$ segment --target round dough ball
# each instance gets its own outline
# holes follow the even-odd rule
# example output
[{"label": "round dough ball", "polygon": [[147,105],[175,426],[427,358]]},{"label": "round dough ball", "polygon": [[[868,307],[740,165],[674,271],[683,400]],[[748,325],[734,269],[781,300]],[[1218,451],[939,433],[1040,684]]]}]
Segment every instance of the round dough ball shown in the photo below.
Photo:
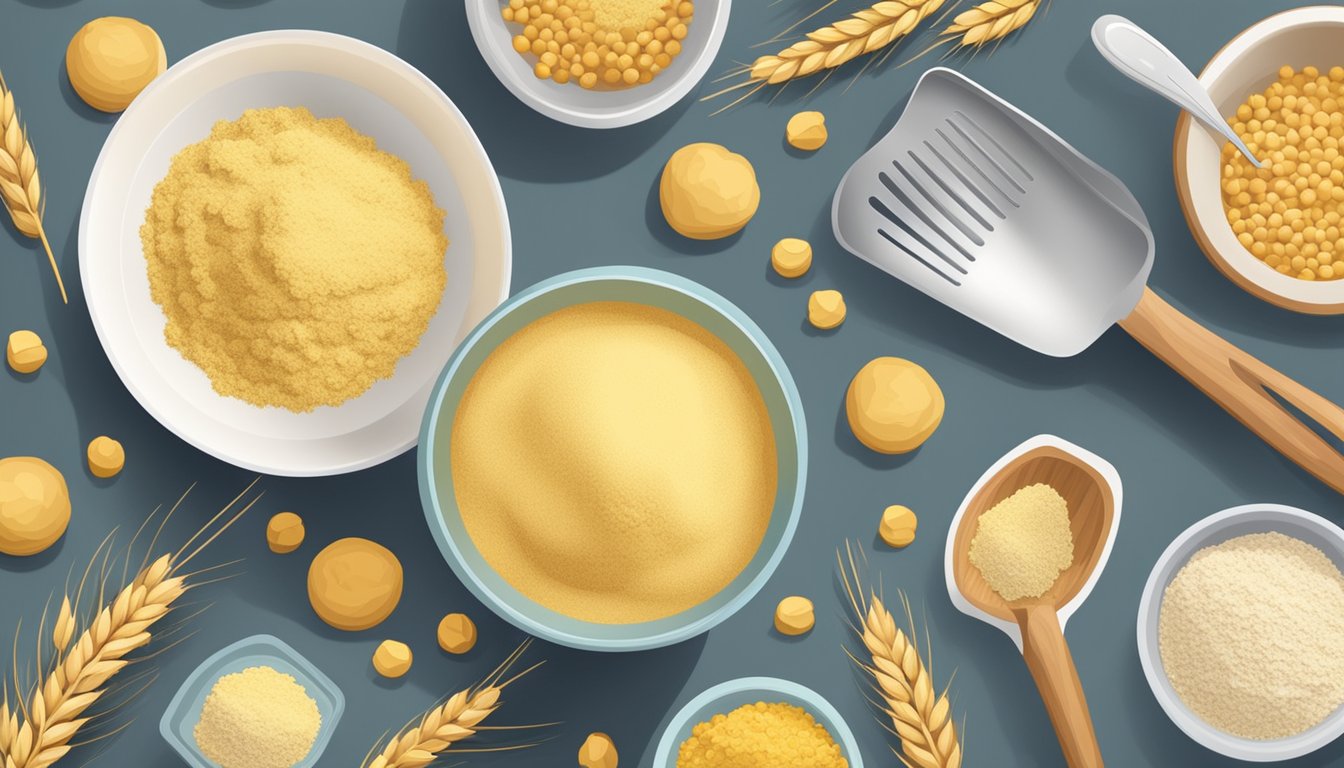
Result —
[{"label": "round dough ball", "polygon": [[124,448],[120,442],[107,436],[98,436],[91,441],[87,447],[86,454],[89,470],[96,477],[103,479],[114,477],[121,472],[125,463],[125,453]]},{"label": "round dough ball", "polygon": [[925,369],[909,360],[893,357],[879,357],[869,362],[856,374],[849,387],[846,399],[847,418],[854,435],[866,446],[875,451],[886,454],[906,453],[917,448],[932,435],[942,420],[946,403],[938,384]]},{"label": "round dough ball", "polygon": [[741,230],[756,212],[760,199],[760,191],[753,168],[748,160],[718,144],[708,143],[693,143],[679,149],[669,159],[662,173],[659,190],[662,211],[668,223],[675,231],[689,238],[705,240],[727,237]]},{"label": "round dough ball", "polygon": [[152,28],[134,19],[110,16],[91,20],[74,35],[66,51],[66,68],[72,86],[81,99],[97,110],[113,113],[123,111],[151,81],[166,70],[166,53],[160,38]]},{"label": "round dough ball", "polygon": [[389,616],[398,604],[403,588],[403,569],[396,556],[383,546],[363,538],[344,538],[334,542],[319,552],[310,565],[307,583],[310,602],[314,610],[323,621],[335,628],[347,631],[358,631],[376,626]]},{"label": "round dough ball", "polygon": [[30,457],[0,458],[0,552],[15,556],[30,556],[44,551],[57,541],[67,529],[71,514],[71,505],[67,486],[62,474],[54,467],[41,459]]}]

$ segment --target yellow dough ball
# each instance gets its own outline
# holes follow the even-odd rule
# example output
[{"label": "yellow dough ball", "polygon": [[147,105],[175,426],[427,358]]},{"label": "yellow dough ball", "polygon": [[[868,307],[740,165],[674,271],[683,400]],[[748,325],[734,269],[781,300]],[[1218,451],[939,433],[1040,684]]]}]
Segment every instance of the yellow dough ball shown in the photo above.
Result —
[{"label": "yellow dough ball", "polygon": [[879,535],[886,544],[894,548],[902,548],[912,543],[915,539],[917,528],[917,518],[914,512],[906,506],[900,505],[890,505],[884,511],[879,526]]},{"label": "yellow dough ball", "polygon": [[619,762],[618,753],[613,741],[607,734],[599,732],[589,733],[585,741],[581,746],[578,755],[578,765],[584,768],[618,768]]},{"label": "yellow dough ball", "polygon": [[86,452],[87,461],[90,472],[96,477],[105,479],[110,478],[120,473],[125,463],[125,452],[121,442],[106,436],[98,436],[88,444]]},{"label": "yellow dough ball", "polygon": [[445,615],[439,623],[436,634],[439,645],[444,651],[454,654],[464,654],[470,651],[475,645],[477,641],[477,628],[473,621],[466,615],[459,613]]},{"label": "yellow dough ball", "polygon": [[804,111],[796,114],[791,117],[786,126],[786,140],[792,146],[798,149],[808,151],[814,151],[822,147],[826,142],[828,134],[823,113],[816,111]]},{"label": "yellow dough ball", "polygon": [[393,553],[377,543],[361,538],[346,538],[335,541],[319,552],[310,565],[307,583],[310,602],[314,610],[323,621],[338,629],[349,631],[368,629],[380,623],[390,615],[398,603],[402,592],[403,576],[402,566]]},{"label": "yellow dough ball", "polygon": [[266,527],[266,537],[269,549],[273,552],[279,554],[284,554],[292,552],[298,548],[304,540],[306,531],[302,518],[293,512],[283,511],[271,517]]},{"label": "yellow dough ball", "polygon": [[786,237],[778,241],[772,249],[771,254],[771,262],[774,269],[780,276],[788,278],[798,278],[807,272],[811,265],[813,252],[811,246],[807,241],[797,238]]},{"label": "yellow dough ball", "polygon": [[149,83],[166,70],[166,53],[160,38],[152,28],[132,18],[109,16],[91,20],[74,35],[66,51],[66,68],[72,86],[81,99],[93,108],[106,112],[119,112],[127,108],[134,99]]},{"label": "yellow dough ball", "polygon": [[39,370],[48,358],[48,351],[37,334],[29,330],[19,330],[13,332],[9,335],[6,350],[6,357],[8,364],[15,372],[23,374],[31,374]]},{"label": "yellow dough ball", "polygon": [[835,328],[844,322],[847,310],[842,294],[835,290],[820,290],[812,293],[809,299],[808,308],[808,317],[810,324],[819,329],[827,330]]},{"label": "yellow dough ball", "polygon": [[71,505],[67,486],[61,473],[49,463],[35,457],[12,457],[0,459],[0,553],[16,556],[28,556],[40,553],[52,545],[64,534],[70,521]]},{"label": "yellow dough ball", "polygon": [[372,657],[372,664],[379,675],[388,678],[398,678],[404,676],[411,668],[413,661],[413,654],[409,646],[399,641],[389,639],[382,642],[375,651]]},{"label": "yellow dough ball", "polygon": [[846,399],[847,418],[854,434],[864,445],[877,452],[888,454],[905,453],[918,448],[938,428],[944,413],[944,397],[937,383],[925,369],[909,360],[893,357],[879,357],[869,362],[856,374],[849,387]]},{"label": "yellow dough ball", "polygon": [[815,620],[814,607],[812,601],[805,597],[799,596],[789,596],[782,599],[777,606],[774,619],[774,625],[777,631],[784,635],[795,636],[807,633],[815,626]]},{"label": "yellow dough ball", "polygon": [[675,231],[689,238],[705,240],[727,237],[741,230],[756,212],[760,199],[760,191],[753,168],[748,160],[718,144],[708,143],[693,143],[679,149],[669,159],[663,171],[659,186],[661,209],[668,223]]}]

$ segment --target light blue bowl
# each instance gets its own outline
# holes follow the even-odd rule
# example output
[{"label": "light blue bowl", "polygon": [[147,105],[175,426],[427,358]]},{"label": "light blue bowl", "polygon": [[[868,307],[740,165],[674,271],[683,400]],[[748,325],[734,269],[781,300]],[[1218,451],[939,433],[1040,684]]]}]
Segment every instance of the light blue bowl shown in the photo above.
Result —
[{"label": "light blue bowl", "polygon": [[797,683],[770,677],[749,677],[729,681],[710,688],[693,699],[674,716],[665,729],[656,749],[653,768],[676,768],[679,747],[690,735],[694,726],[719,714],[726,714],[744,705],[763,701],[769,703],[782,702],[803,708],[825,727],[840,748],[850,768],[862,768],[863,764],[853,733],[835,708],[818,693]]},{"label": "light blue bowl", "polygon": [[[666,272],[636,267],[602,267],[566,273],[538,283],[510,298],[477,326],[459,347],[442,374],[427,409],[420,440],[419,477],[422,501],[431,532],[450,567],[475,596],[506,620],[533,635],[568,647],[604,651],[632,651],[667,646],[706,632],[743,607],[764,585],[782,558],[794,534],[803,499],[807,450],[804,416],[797,389],[780,355],[756,324],[723,297],[698,284]],[[777,450],[778,481],[775,505],[760,548],[741,574],[711,599],[680,614],[654,621],[631,624],[599,624],[569,617],[547,608],[524,596],[490,567],[467,534],[456,505],[451,478],[450,438],[454,415],[465,390],[482,362],[499,344],[536,319],[566,307],[596,301],[634,302],[670,310],[694,321],[724,341],[742,360],[761,390],[773,428]]]},{"label": "light blue bowl", "polygon": [[224,675],[239,672],[249,667],[266,666],[293,677],[316,702],[321,718],[320,728],[309,755],[294,768],[310,768],[315,765],[331,738],[345,707],[344,696],[334,682],[287,644],[270,635],[261,634],[243,639],[224,648],[201,663],[186,680],[173,698],[160,722],[160,731],[163,737],[188,765],[194,768],[216,768],[216,764],[203,755],[196,744],[194,733],[206,698],[217,680]]}]

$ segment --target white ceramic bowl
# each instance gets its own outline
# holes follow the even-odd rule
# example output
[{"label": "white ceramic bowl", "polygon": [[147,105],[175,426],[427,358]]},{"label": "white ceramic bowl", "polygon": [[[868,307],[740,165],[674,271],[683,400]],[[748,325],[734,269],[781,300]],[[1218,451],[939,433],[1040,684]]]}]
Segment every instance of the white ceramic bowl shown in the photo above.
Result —
[{"label": "white ceramic bowl", "polygon": [[505,22],[501,13],[508,0],[465,0],[468,22],[475,41],[488,65],[508,90],[531,108],[557,121],[585,128],[617,128],[645,121],[667,110],[688,94],[703,78],[717,55],[727,29],[731,0],[695,0],[695,13],[680,54],[649,83],[621,89],[584,89],[575,83],[563,84],[537,78],[533,72],[535,57],[521,55],[512,48],[512,40],[522,26]]},{"label": "white ceramic bowl", "polygon": [[1204,722],[1183,703],[1171,685],[1163,669],[1158,640],[1158,623],[1162,598],[1169,583],[1197,551],[1238,536],[1273,531],[1302,540],[1322,550],[1339,568],[1344,569],[1344,530],[1322,517],[1296,508],[1274,504],[1251,504],[1225,510],[1203,519],[1180,534],[1160,556],[1145,586],[1138,613],[1137,630],[1138,650],[1143,670],[1154,695],[1169,718],[1191,738],[1205,747],[1226,756],[1245,761],[1268,762],[1292,759],[1318,750],[1344,734],[1344,706],[1338,709],[1324,721],[1308,731],[1289,738],[1273,740],[1250,740],[1227,734]]},{"label": "white ceramic bowl", "polygon": [[[1306,281],[1276,272],[1251,254],[1239,243],[1225,217],[1220,190],[1220,153],[1224,140],[1183,113],[1178,120],[1174,144],[1174,167],[1178,194],[1190,228],[1209,259],[1225,275],[1247,291],[1268,302],[1305,314],[1344,314],[1344,280]],[[1269,17],[1236,36],[1209,61],[1199,78],[1224,116],[1229,115],[1251,94],[1260,93],[1277,79],[1277,71],[1285,64],[1298,68],[1313,64],[1323,70],[1344,63],[1344,6],[1315,6],[1294,9]]]},{"label": "white ceramic bowl", "polygon": [[[339,474],[375,465],[415,446],[424,409],[438,375],[462,338],[508,295],[511,249],[506,209],[499,183],[482,147],[463,116],[432,81],[391,53],[352,38],[314,31],[275,31],[237,37],[208,47],[174,65],[139,96],[111,131],[92,173],[84,203],[79,234],[80,266],[86,301],[103,348],[125,385],[151,415],[193,446],[232,464],[268,474],[303,476]],[[448,285],[438,310],[416,351],[399,362],[394,375],[346,403],[301,414],[274,407],[262,408],[215,393],[204,373],[164,342],[165,315],[151,298],[139,231],[153,189],[179,150],[206,137],[215,121],[237,118],[247,108],[281,106],[305,106],[321,117],[338,116],[408,162],[415,176],[428,182],[438,205],[446,211]]]}]

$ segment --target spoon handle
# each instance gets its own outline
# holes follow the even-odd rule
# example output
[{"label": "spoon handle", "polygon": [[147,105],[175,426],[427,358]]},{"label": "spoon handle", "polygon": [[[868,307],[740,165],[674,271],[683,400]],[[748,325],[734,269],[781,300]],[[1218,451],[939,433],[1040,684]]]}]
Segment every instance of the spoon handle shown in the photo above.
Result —
[{"label": "spoon handle", "polygon": [[1262,165],[1222,117],[1207,92],[1195,76],[1174,54],[1144,30],[1124,17],[1108,13],[1098,18],[1092,27],[1092,40],[1102,56],[1123,74],[1190,113],[1211,129],[1221,134],[1258,167]]},{"label": "spoon handle", "polygon": [[1014,610],[1022,634],[1024,658],[1040,693],[1060,744],[1069,768],[1101,768],[1103,762],[1082,686],[1075,667],[1054,607],[1045,604]]}]

